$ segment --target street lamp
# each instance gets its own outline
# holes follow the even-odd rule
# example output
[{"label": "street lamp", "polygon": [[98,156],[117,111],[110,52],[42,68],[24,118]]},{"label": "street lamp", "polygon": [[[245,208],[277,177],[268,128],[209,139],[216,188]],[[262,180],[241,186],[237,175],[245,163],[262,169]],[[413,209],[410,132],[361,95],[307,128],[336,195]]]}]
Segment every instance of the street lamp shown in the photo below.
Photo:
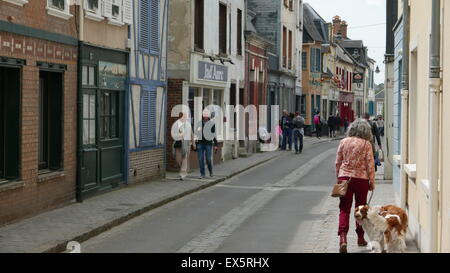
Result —
[{"label": "street lamp", "polygon": [[380,71],[379,66],[377,66],[375,71],[377,74],[381,72]]}]

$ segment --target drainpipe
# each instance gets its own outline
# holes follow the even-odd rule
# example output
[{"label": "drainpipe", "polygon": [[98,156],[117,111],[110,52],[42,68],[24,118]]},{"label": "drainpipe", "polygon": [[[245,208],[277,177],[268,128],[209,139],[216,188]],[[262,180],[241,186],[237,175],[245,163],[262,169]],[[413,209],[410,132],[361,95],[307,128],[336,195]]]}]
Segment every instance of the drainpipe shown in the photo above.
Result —
[{"label": "drainpipe", "polygon": [[403,63],[402,83],[401,98],[402,96],[401,109],[401,165],[400,180],[401,190],[400,203],[402,208],[406,208],[406,187],[408,182],[408,178],[405,172],[404,167],[405,164],[408,164],[409,159],[408,152],[408,143],[409,119],[408,115],[409,109],[408,101],[409,93],[409,40],[410,26],[409,22],[410,18],[409,9],[409,0],[403,0],[403,50],[402,65]]},{"label": "drainpipe", "polygon": [[440,71],[441,69],[440,57],[441,43],[441,28],[440,24],[441,18],[441,5],[440,0],[432,0],[432,12],[431,21],[432,25],[430,43],[430,57],[429,96],[430,106],[429,111],[430,115],[429,128],[429,152],[428,167],[430,191],[429,201],[430,203],[429,209],[430,231],[430,252],[434,253],[438,251],[437,242],[438,234],[438,215],[439,205],[438,200],[439,184],[439,125],[440,101],[441,79]]},{"label": "drainpipe", "polygon": [[82,134],[81,127],[82,123],[83,103],[83,98],[81,90],[81,86],[82,64],[81,60],[82,58],[82,52],[84,32],[84,15],[83,4],[79,2],[79,16],[77,24],[79,24],[78,29],[78,47],[77,72],[78,74],[77,79],[77,146],[77,156],[76,179],[76,202],[82,202],[83,200],[81,184],[81,163],[83,160],[82,143]]}]

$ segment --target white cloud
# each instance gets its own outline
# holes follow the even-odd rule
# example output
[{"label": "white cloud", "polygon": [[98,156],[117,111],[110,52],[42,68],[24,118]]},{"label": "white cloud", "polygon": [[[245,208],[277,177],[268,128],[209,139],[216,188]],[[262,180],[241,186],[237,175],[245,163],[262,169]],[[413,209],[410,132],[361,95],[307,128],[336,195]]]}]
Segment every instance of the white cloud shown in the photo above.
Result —
[{"label": "white cloud", "polygon": [[376,6],[380,6],[382,4],[381,1],[382,0],[366,0],[366,3],[369,5]]}]

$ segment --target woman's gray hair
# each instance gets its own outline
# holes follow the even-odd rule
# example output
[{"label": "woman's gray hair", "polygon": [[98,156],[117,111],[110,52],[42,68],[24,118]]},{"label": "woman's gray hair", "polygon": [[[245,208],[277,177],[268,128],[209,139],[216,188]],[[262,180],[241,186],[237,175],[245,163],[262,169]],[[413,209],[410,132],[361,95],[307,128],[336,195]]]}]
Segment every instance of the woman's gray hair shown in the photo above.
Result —
[{"label": "woman's gray hair", "polygon": [[356,137],[364,139],[368,141],[372,141],[373,137],[371,127],[367,120],[361,119],[356,119],[349,127],[347,133],[347,137]]}]

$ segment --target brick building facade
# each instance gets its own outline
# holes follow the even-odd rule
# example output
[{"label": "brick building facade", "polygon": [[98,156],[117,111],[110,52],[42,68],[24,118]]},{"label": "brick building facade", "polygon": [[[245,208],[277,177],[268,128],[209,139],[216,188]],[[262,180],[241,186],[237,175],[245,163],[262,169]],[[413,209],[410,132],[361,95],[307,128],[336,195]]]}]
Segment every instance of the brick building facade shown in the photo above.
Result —
[{"label": "brick building facade", "polygon": [[78,54],[77,30],[73,11],[66,0],[61,10],[57,10],[44,0],[34,1],[13,1],[0,1],[0,79],[0,176],[0,225],[15,221],[69,203],[75,199],[76,179],[76,135],[77,121],[76,117],[77,95],[77,62]]}]

